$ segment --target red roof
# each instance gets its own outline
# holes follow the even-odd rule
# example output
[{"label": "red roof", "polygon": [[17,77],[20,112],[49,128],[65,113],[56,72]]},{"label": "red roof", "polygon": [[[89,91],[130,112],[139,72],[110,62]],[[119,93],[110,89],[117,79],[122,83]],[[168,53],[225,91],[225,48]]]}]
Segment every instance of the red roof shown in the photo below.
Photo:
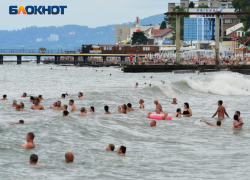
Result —
[{"label": "red roof", "polygon": [[152,35],[154,35],[160,32],[160,31],[164,31],[161,29],[152,29],[151,32]]},{"label": "red roof", "polygon": [[173,30],[171,29],[169,29],[167,28],[163,30],[154,35],[154,37],[161,37],[165,35],[166,34],[167,34]]}]

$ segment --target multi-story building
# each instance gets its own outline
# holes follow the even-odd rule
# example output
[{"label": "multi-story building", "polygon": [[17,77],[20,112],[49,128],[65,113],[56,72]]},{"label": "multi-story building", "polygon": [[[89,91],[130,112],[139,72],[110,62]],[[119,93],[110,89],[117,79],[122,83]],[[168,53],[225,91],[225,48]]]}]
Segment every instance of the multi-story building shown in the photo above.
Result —
[{"label": "multi-story building", "polygon": [[121,42],[124,41],[128,41],[128,39],[130,36],[131,32],[131,28],[135,28],[135,26],[121,25],[116,25],[115,28],[115,42],[116,44]]}]

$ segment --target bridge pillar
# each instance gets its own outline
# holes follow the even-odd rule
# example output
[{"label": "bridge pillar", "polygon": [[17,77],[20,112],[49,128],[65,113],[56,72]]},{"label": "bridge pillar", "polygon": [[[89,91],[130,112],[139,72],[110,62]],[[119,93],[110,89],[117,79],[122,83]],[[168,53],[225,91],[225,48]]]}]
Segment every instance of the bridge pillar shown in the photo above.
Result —
[{"label": "bridge pillar", "polygon": [[125,60],[125,56],[121,56],[120,58],[122,59],[120,60],[124,62]]},{"label": "bridge pillar", "polygon": [[77,65],[78,63],[78,56],[74,56],[74,65]]},{"label": "bridge pillar", "polygon": [[60,56],[55,56],[55,64],[60,64]]},{"label": "bridge pillar", "polygon": [[103,61],[104,63],[107,59],[107,56],[103,56]]},{"label": "bridge pillar", "polygon": [[19,55],[17,57],[17,64],[21,64],[22,62],[22,57],[23,56]]},{"label": "bridge pillar", "polygon": [[41,56],[36,56],[37,60],[37,64],[40,64],[41,58]]},{"label": "bridge pillar", "polygon": [[86,63],[87,63],[88,59],[88,56],[83,56],[83,62]]},{"label": "bridge pillar", "polygon": [[0,58],[0,64],[3,64],[3,55],[1,55]]}]

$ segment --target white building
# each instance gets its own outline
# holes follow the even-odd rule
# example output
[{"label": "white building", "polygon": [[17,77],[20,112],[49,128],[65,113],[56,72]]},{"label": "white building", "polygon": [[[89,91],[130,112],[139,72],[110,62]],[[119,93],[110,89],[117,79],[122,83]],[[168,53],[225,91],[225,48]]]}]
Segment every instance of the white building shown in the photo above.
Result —
[{"label": "white building", "polygon": [[52,41],[52,42],[60,40],[59,39],[59,35],[55,34],[50,34],[50,38],[49,36],[48,41]]}]

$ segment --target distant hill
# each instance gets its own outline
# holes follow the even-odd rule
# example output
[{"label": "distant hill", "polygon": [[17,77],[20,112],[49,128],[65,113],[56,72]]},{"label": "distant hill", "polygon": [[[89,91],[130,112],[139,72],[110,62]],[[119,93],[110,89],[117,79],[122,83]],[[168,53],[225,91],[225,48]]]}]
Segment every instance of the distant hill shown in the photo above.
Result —
[{"label": "distant hill", "polygon": [[[53,26],[47,27],[38,27],[34,26],[25,28],[18,30],[9,31],[5,30],[0,30],[0,49],[20,49],[20,46],[24,46],[25,49],[37,49],[41,47],[45,47],[48,49],[58,49],[58,46],[62,46],[63,50],[68,49],[73,50],[79,48],[83,44],[98,44],[115,43],[114,30],[115,25],[110,25],[99,27],[94,28],[90,28],[86,26],[72,25],[66,25],[58,27]],[[164,14],[160,14],[145,18],[140,20],[141,25],[157,24],[164,20]],[[130,25],[134,24],[134,22],[128,22],[121,25]],[[50,34],[56,34],[56,36],[52,35]],[[59,37],[58,41],[54,41],[58,39]]]}]

